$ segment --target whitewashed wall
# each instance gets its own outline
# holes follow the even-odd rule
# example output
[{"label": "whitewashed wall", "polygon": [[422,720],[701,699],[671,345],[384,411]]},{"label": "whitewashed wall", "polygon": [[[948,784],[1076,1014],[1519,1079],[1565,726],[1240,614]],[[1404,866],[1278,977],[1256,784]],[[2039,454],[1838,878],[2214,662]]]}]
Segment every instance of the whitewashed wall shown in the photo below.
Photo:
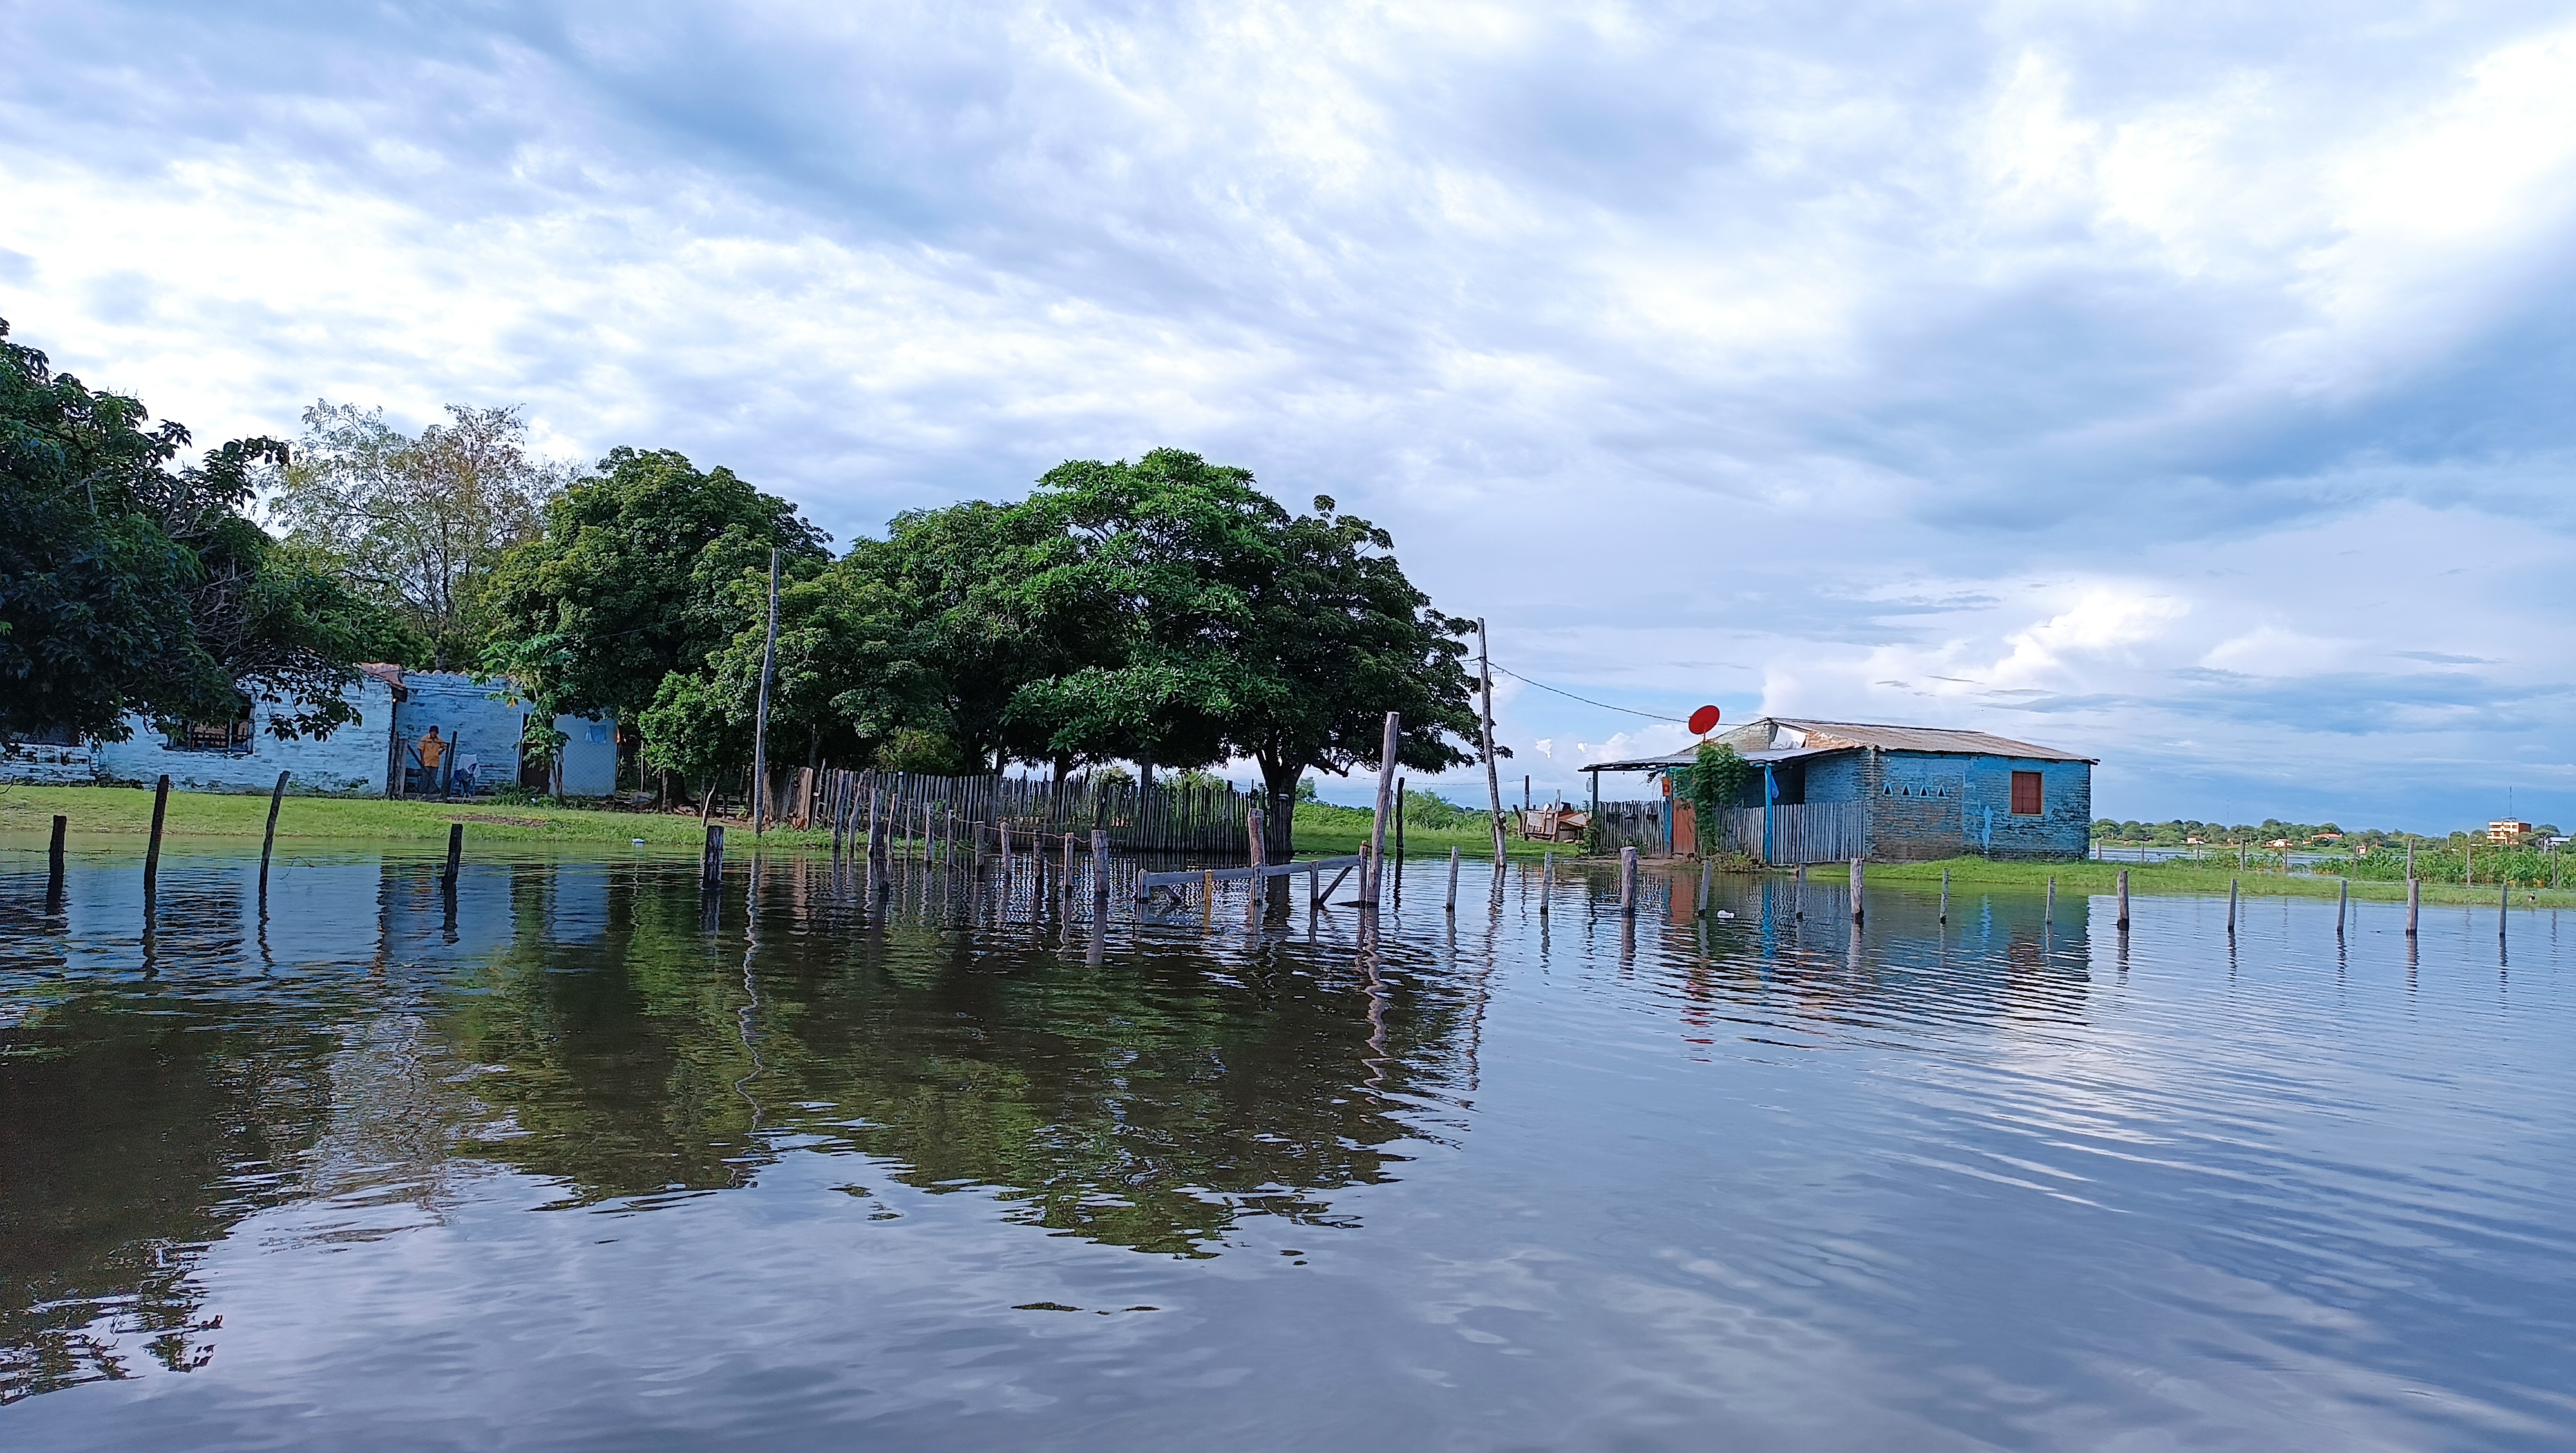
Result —
[{"label": "whitewashed wall", "polygon": [[278,739],[267,730],[273,708],[262,702],[253,706],[251,742],[239,753],[176,750],[143,716],[128,717],[131,734],[126,741],[94,745],[95,781],[148,785],[167,773],[176,789],[215,792],[268,792],[280,770],[291,772],[290,792],[382,796],[386,783],[390,727],[395,713],[389,686],[375,677],[364,677],[342,694],[359,707],[360,721],[335,730],[328,738]]}]

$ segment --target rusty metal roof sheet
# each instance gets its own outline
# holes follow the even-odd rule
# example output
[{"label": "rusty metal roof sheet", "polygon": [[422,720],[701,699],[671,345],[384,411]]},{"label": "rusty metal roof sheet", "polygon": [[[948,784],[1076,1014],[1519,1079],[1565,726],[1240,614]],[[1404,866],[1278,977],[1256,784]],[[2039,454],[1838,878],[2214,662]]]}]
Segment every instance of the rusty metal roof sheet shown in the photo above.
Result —
[{"label": "rusty metal roof sheet", "polygon": [[1764,718],[1802,733],[1805,747],[1875,747],[1882,750],[1999,756],[2041,760],[2094,763],[2098,760],[2080,754],[1978,731],[1784,718]]}]

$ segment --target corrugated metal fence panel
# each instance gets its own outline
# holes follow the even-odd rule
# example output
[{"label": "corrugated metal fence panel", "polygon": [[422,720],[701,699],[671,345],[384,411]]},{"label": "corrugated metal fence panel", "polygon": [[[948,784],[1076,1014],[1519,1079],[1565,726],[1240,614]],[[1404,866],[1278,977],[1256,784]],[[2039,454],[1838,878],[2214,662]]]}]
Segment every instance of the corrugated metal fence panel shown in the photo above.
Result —
[{"label": "corrugated metal fence panel", "polygon": [[1865,803],[1854,801],[1837,803],[1783,804],[1771,808],[1769,851],[1765,851],[1765,808],[1740,809],[1727,812],[1721,835],[1721,848],[1778,864],[1842,862],[1865,854]]}]

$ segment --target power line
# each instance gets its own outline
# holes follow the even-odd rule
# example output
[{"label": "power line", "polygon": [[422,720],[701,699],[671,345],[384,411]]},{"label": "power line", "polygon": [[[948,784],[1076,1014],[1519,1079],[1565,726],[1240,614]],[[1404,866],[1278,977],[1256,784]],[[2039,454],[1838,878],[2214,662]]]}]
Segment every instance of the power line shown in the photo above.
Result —
[{"label": "power line", "polygon": [[1652,720],[1687,725],[1687,719],[1669,717],[1585,698],[1531,679],[1498,664],[1494,664],[1492,669],[1520,680],[1529,685],[1594,707],[1631,714]]}]

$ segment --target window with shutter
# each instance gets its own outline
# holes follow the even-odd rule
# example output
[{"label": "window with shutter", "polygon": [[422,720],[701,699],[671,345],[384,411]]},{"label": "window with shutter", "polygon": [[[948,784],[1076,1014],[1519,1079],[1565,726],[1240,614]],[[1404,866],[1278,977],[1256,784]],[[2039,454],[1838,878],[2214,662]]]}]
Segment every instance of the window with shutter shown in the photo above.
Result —
[{"label": "window with shutter", "polygon": [[2042,776],[2038,771],[2016,771],[2011,774],[2011,812],[2015,815],[2041,815],[2043,811]]}]

